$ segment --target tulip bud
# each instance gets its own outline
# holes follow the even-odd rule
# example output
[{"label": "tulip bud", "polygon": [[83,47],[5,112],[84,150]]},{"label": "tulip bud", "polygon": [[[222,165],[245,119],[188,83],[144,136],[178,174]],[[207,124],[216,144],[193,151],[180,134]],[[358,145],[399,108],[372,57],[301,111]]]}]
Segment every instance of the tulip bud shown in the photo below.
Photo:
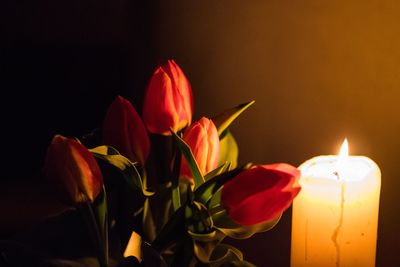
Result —
[{"label": "tulip bud", "polygon": [[125,156],[133,162],[138,162],[144,165],[149,153],[149,138],[143,123],[132,104],[127,100],[120,96],[118,96],[110,106],[108,109],[103,126],[103,142],[105,145],[109,145],[117,149],[121,154]]},{"label": "tulip bud", "polygon": [[[214,124],[210,119],[203,117],[198,121],[194,123],[188,128],[184,131],[183,140],[188,144],[191,149],[200,171],[204,175],[216,168],[219,160],[219,138],[217,130]],[[182,158],[181,165],[180,175],[181,179],[188,181],[193,184],[193,178],[189,168],[184,158]]]},{"label": "tulip bud", "polygon": [[100,194],[103,183],[103,176],[97,163],[91,152],[82,145],[73,139],[66,138],[60,135],[55,135],[47,151],[44,170],[47,177],[67,200],[75,204],[79,203],[87,199],[92,202]]},{"label": "tulip bud", "polygon": [[157,67],[151,78],[145,93],[143,112],[143,120],[149,132],[164,135],[170,135],[170,129],[172,129],[176,132],[191,124],[193,109],[193,99],[191,87],[189,82],[180,68],[173,60],[169,60]]},{"label": "tulip bud", "polygon": [[298,182],[300,171],[296,168],[288,164],[280,163],[281,164],[263,165],[259,165],[244,171],[223,185],[221,196],[221,204],[227,211],[230,218],[239,224],[244,225],[252,225],[268,221],[275,218],[290,206],[293,199],[299,192],[301,188]]}]

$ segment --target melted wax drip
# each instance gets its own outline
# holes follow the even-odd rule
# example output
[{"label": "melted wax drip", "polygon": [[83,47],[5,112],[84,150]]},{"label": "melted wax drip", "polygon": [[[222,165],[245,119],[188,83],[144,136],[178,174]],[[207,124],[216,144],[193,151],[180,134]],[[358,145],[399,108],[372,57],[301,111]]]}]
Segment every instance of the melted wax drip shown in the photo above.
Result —
[{"label": "melted wax drip", "polygon": [[344,204],[345,202],[345,184],[343,180],[341,182],[341,199],[340,214],[339,223],[335,229],[331,238],[332,242],[333,242],[336,249],[336,267],[340,267],[340,245],[337,239],[340,231],[342,227],[343,223]]}]

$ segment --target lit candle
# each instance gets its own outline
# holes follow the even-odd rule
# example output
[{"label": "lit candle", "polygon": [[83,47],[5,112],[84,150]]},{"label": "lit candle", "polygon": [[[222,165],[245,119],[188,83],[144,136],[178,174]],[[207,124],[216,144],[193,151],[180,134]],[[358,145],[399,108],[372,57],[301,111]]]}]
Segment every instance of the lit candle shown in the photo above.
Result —
[{"label": "lit candle", "polygon": [[348,156],[347,140],[344,141],[339,156],[321,156],[310,159],[300,166],[301,174],[300,182],[302,190],[293,202],[291,261],[291,267],[313,266],[318,267],[334,267],[375,266],[376,244],[377,236],[379,201],[381,178],[379,167],[371,159],[361,156]]}]

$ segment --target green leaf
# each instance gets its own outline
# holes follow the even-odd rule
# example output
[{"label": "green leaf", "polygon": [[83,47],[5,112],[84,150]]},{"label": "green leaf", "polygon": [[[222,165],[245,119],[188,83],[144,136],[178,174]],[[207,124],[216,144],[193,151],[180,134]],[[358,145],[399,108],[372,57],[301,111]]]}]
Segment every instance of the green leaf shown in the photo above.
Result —
[{"label": "green leaf", "polygon": [[215,192],[217,192],[222,185],[240,173],[244,169],[248,167],[249,166],[245,165],[231,171],[225,172],[218,175],[212,178],[201,185],[198,189],[194,191],[195,199],[196,200],[204,204],[205,204],[211,199]]},{"label": "green leaf", "polygon": [[100,146],[90,150],[95,157],[106,162],[111,165],[120,170],[124,179],[131,188],[141,190],[145,196],[150,196],[155,193],[148,191],[144,184],[135,164],[133,163],[127,158],[119,154],[117,150],[109,146]]},{"label": "green leaf", "polygon": [[229,130],[226,130],[220,137],[220,153],[219,164],[221,164],[225,162],[229,162],[231,163],[231,167],[232,169],[236,168],[237,164],[239,149],[236,141],[232,134],[231,134]]},{"label": "green leaf", "polygon": [[219,207],[221,202],[221,188],[219,188],[218,191],[214,192],[210,199],[207,201],[206,206],[207,208],[211,210],[211,209],[215,209]]},{"label": "green leaf", "polygon": [[211,267],[229,266],[229,263],[235,262],[239,262],[243,261],[243,256],[242,252],[238,249],[228,244],[220,243],[220,240],[215,240],[210,242],[204,242],[194,241],[194,252],[199,261]]},{"label": "green leaf", "polygon": [[89,150],[93,153],[95,153],[103,155],[119,155],[120,153],[114,148],[110,146],[102,145]]},{"label": "green leaf", "polygon": [[171,132],[173,136],[177,142],[179,148],[186,161],[187,164],[193,176],[194,182],[194,189],[198,188],[198,187],[204,183],[204,178],[200,171],[196,161],[190,148],[185,142],[182,138],[180,138],[175,132]]},{"label": "green leaf", "polygon": [[212,119],[218,130],[218,134],[221,136],[222,134],[237,117],[244,111],[253,104],[254,104],[255,100],[249,102],[241,104],[233,108],[226,110],[213,118]]},{"label": "green leaf", "polygon": [[193,252],[196,258],[201,262],[207,264],[210,262],[210,258],[213,251],[218,244],[220,242],[218,241],[202,242],[194,240],[193,241]]},{"label": "green leaf", "polygon": [[217,168],[210,172],[204,177],[206,181],[207,181],[216,176],[224,172],[225,172],[230,169],[231,163],[229,162],[225,162],[218,166]]},{"label": "green leaf", "polygon": [[[223,262],[228,262],[234,260],[243,260],[243,256],[242,252],[238,249],[230,245],[221,243],[216,248],[213,252],[212,257],[218,259],[219,263],[223,260]],[[214,265],[218,261],[214,260],[213,260]]]},{"label": "green leaf", "polygon": [[193,242],[193,251],[197,259],[201,262],[205,263],[209,263],[211,256],[212,253],[214,249],[225,237],[225,235],[221,232],[217,230],[213,230],[212,232],[206,233],[195,233],[188,230],[188,234],[191,238]]},{"label": "green leaf", "polygon": [[195,233],[189,230],[188,229],[188,234],[190,235],[193,240],[204,242],[217,241],[221,241],[225,236],[222,232],[215,230],[211,231],[213,232],[205,233]]},{"label": "green leaf", "polygon": [[281,214],[272,220],[257,224],[248,226],[240,225],[231,220],[228,215],[224,209],[220,209],[218,213],[211,215],[214,223],[214,227],[226,235],[232,238],[239,239],[244,239],[248,238],[257,233],[264,232],[269,230],[273,228],[279,221],[281,217]]}]

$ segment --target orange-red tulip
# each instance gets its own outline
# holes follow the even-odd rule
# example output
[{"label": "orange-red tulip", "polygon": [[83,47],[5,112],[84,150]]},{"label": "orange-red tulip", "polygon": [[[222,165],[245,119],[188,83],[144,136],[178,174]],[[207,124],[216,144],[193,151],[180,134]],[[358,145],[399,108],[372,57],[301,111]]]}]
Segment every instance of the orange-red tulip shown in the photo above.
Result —
[{"label": "orange-red tulip", "polygon": [[48,148],[45,161],[45,173],[47,177],[59,191],[70,202],[77,204],[87,199],[93,201],[101,191],[103,183],[103,177],[99,167],[94,157],[88,149],[73,139],[66,138],[60,135],[56,135]]},{"label": "orange-red tulip", "polygon": [[172,129],[176,132],[191,124],[193,109],[193,99],[191,87],[189,82],[180,68],[173,60],[169,60],[159,66],[158,66],[150,80],[149,84],[146,90],[145,94],[143,110],[143,120],[149,132],[164,135],[170,135],[170,129]]},{"label": "orange-red tulip", "polygon": [[[204,175],[216,168],[219,160],[219,138],[217,130],[215,125],[210,119],[203,117],[198,121],[194,123],[188,128],[184,131],[183,140],[188,144],[191,149],[195,159],[198,165],[200,172]],[[181,179],[188,181],[193,184],[193,179],[189,167],[184,159],[182,157],[180,175]]]},{"label": "orange-red tulip", "polygon": [[222,189],[221,198],[221,205],[225,207],[230,218],[242,225],[252,225],[270,220],[275,218],[290,206],[294,198],[299,192],[301,188],[298,182],[300,171],[296,168],[288,164],[280,163],[281,164],[263,165],[259,165],[244,171],[225,184]]},{"label": "orange-red tulip", "polygon": [[120,153],[128,158],[133,162],[138,162],[144,165],[149,153],[149,147],[150,147],[148,134],[141,119],[132,104],[127,100],[120,96],[118,96],[110,106],[108,109],[103,126],[103,142],[105,145],[109,145],[117,149]]}]

